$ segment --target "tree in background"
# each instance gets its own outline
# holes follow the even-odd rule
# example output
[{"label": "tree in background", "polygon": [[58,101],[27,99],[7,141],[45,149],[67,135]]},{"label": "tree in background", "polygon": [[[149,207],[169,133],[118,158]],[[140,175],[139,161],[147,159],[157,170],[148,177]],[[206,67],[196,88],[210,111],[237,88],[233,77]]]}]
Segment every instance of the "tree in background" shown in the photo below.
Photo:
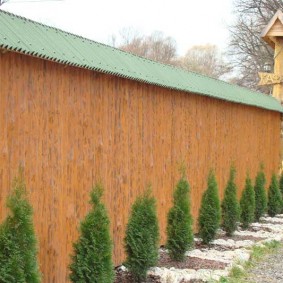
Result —
[{"label": "tree in background", "polygon": [[224,58],[224,54],[220,52],[217,46],[208,44],[206,45],[202,45],[194,46],[188,50],[185,56],[178,57],[177,54],[176,42],[171,36],[166,36],[161,32],[156,31],[149,35],[144,35],[132,28],[125,28],[120,32],[119,36],[112,35],[110,44],[120,49],[148,59],[150,59],[161,63],[170,64],[182,68],[186,70],[195,72],[218,79],[225,79],[225,75],[229,75],[231,68]]},{"label": "tree in background", "polygon": [[272,217],[273,217],[277,214],[279,214],[282,210],[282,196],[280,191],[279,188],[278,180],[275,174],[273,174],[272,177],[268,193],[268,215]]},{"label": "tree in background", "polygon": [[199,235],[203,243],[208,244],[215,238],[217,230],[220,225],[221,215],[221,211],[220,202],[217,183],[214,172],[211,170],[209,174],[207,184],[207,188],[202,197],[201,205],[199,213],[198,223],[199,231]]},{"label": "tree in background", "polygon": [[132,28],[124,28],[120,33],[118,37],[113,34],[111,41],[112,41],[112,45],[120,49],[148,59],[167,64],[174,64],[177,55],[176,52],[176,43],[174,39],[170,36],[166,36],[161,32],[156,31],[149,35],[143,35],[138,31]]},{"label": "tree in background", "polygon": [[237,198],[237,188],[235,183],[235,179],[236,171],[234,167],[235,166],[231,166],[229,179],[227,185],[225,189],[224,196],[222,203],[222,226],[227,235],[229,236],[233,235],[234,232],[237,228],[237,222],[239,221],[240,217],[240,207]]},{"label": "tree in background", "polygon": [[231,57],[233,66],[237,69],[239,73],[238,78],[233,80],[236,83],[254,90],[264,91],[268,93],[271,89],[267,87],[263,88],[257,86],[259,80],[258,77],[258,72],[263,71],[270,66],[273,68],[273,51],[260,37],[261,32],[278,9],[283,9],[283,2],[280,0],[234,0],[234,13],[236,16],[236,21],[234,25],[230,27],[230,36],[229,53]]},{"label": "tree in background", "polygon": [[74,253],[72,256],[72,261],[70,267],[70,278],[72,282],[80,283],[87,282],[99,283],[101,282],[110,283],[114,281],[114,276],[112,258],[112,244],[110,236],[110,221],[105,206],[101,201],[101,199],[103,192],[103,188],[101,185],[97,184],[92,190],[90,194],[91,200],[90,202],[92,206],[91,210],[80,224],[80,233],[79,238],[75,244],[74,242]]},{"label": "tree in background", "polygon": [[264,172],[264,168],[263,164],[261,164],[259,172],[258,172],[256,177],[254,190],[255,192],[255,220],[258,221],[259,221],[260,217],[262,217],[266,211],[267,207],[267,197],[265,189],[266,180]]},{"label": "tree in background", "polygon": [[13,190],[10,196],[8,197],[7,206],[10,210],[10,213],[4,222],[0,226],[0,282],[35,283],[39,283],[41,280],[41,276],[37,260],[38,248],[33,223],[33,210],[27,199],[26,190],[26,186],[24,181],[22,168],[20,168],[18,177],[13,180]]},{"label": "tree in background", "polygon": [[247,175],[246,179],[245,188],[244,188],[240,202],[241,212],[241,219],[242,227],[246,230],[253,221],[254,221],[255,207],[255,196],[254,187],[253,189],[251,178]]},{"label": "tree in background", "polygon": [[193,241],[192,218],[190,211],[190,203],[189,184],[187,180],[184,171],[182,178],[179,180],[174,192],[173,199],[173,207],[169,211],[167,218],[167,243],[166,247],[168,248],[170,257],[174,260],[178,261],[182,261],[184,259],[186,251],[190,249],[193,245]]},{"label": "tree in background", "polygon": [[137,282],[142,282],[146,277],[147,269],[156,265],[158,259],[159,237],[159,232],[156,208],[156,201],[151,195],[150,190],[147,190],[143,195],[137,198],[132,207],[128,223],[126,228],[125,247],[127,258],[125,264]]},{"label": "tree in background", "polygon": [[216,45],[206,44],[208,45],[198,45],[194,46],[189,49],[184,57],[178,58],[177,64],[186,70],[196,72],[213,78],[220,79],[227,75],[231,71],[231,67],[225,62],[223,53],[220,52]]}]

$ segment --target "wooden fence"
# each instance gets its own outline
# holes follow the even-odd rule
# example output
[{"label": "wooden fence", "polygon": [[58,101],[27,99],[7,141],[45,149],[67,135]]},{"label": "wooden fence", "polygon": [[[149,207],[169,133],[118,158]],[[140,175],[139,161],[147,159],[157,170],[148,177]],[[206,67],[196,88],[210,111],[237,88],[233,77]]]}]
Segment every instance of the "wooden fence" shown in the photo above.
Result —
[{"label": "wooden fence", "polygon": [[275,112],[219,100],[203,96],[166,89],[95,72],[54,63],[15,53],[0,54],[0,221],[6,216],[5,201],[11,187],[11,181],[16,174],[19,164],[24,165],[26,181],[29,189],[29,196],[33,206],[36,230],[40,243],[40,261],[44,282],[66,282],[68,265],[73,241],[77,239],[79,222],[89,209],[88,201],[90,188],[97,180],[101,180],[105,187],[104,200],[109,211],[114,242],[114,256],[115,264],[121,263],[124,258],[123,239],[130,207],[134,200],[150,182],[157,200],[161,234],[161,244],[165,242],[166,213],[171,205],[172,191],[179,177],[178,168],[182,160],[186,163],[188,176],[191,187],[192,213],[196,220],[202,194],[206,186],[206,180],[209,169],[214,167],[222,197],[224,187],[228,177],[230,164],[233,161],[237,169],[237,183],[242,190],[247,169],[253,179],[262,161],[265,165],[267,178],[278,168],[280,147],[280,114]]}]

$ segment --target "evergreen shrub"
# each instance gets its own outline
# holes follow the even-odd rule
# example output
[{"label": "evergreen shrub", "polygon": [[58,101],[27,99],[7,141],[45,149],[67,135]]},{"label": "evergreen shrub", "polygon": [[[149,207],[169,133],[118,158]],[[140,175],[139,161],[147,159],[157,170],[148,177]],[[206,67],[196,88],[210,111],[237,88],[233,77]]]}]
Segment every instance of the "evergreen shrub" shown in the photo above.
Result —
[{"label": "evergreen shrub", "polygon": [[279,187],[282,197],[283,195],[283,170],[280,175],[279,183]]},{"label": "evergreen shrub", "polygon": [[147,270],[151,267],[155,266],[158,260],[159,236],[159,232],[156,208],[156,202],[149,189],[143,195],[137,198],[132,207],[128,223],[126,228],[125,247],[127,258],[125,264],[133,276],[135,281],[142,282],[146,277]]},{"label": "evergreen shrub", "polygon": [[11,212],[0,226],[0,282],[5,283],[39,283],[41,279],[41,276],[37,259],[38,250],[37,241],[35,234],[33,222],[33,210],[27,198],[26,187],[23,176],[23,170],[20,168],[19,176],[13,180],[13,185],[12,192],[7,201],[7,206]]},{"label": "evergreen shrub", "polygon": [[273,174],[272,177],[268,193],[268,215],[272,217],[276,216],[275,215],[280,213],[282,209],[282,196],[280,191],[279,188],[278,180],[275,174]]},{"label": "evergreen shrub", "polygon": [[227,236],[231,236],[237,228],[238,221],[240,220],[240,207],[237,198],[237,188],[235,182],[235,176],[236,172],[235,167],[231,166],[229,179],[227,185],[225,189],[224,196],[222,203],[222,225],[223,229],[226,233]]},{"label": "evergreen shrub", "polygon": [[255,192],[255,221],[259,221],[260,217],[262,217],[266,211],[267,207],[267,195],[265,189],[266,180],[264,170],[264,166],[261,164],[259,172],[258,172],[256,177],[254,190]]},{"label": "evergreen shrub", "polygon": [[178,261],[182,261],[185,256],[185,252],[190,249],[193,245],[193,240],[192,217],[190,211],[190,203],[189,184],[184,174],[183,176],[179,181],[175,189],[173,197],[173,207],[169,211],[167,218],[167,249],[168,247],[170,257],[174,260]]},{"label": "evergreen shrub", "polygon": [[255,207],[255,194],[251,179],[248,175],[246,179],[245,185],[240,202],[241,212],[241,219],[242,227],[246,230],[253,221],[254,221]]},{"label": "evergreen shrub", "polygon": [[[282,199],[283,200],[283,170],[280,175],[279,184],[279,189],[281,193]],[[283,202],[282,200],[282,204],[281,213],[283,213]]]},{"label": "evergreen shrub", "polygon": [[110,222],[105,205],[100,201],[103,194],[103,188],[101,184],[96,184],[89,195],[91,199],[90,203],[92,206],[91,210],[81,222],[80,225],[80,234],[77,242],[73,244],[74,252],[71,257],[70,272],[70,278],[72,282],[81,283],[89,282],[94,283],[110,283],[114,281],[114,275],[112,259],[112,243],[109,230],[110,226]]},{"label": "evergreen shrub", "polygon": [[201,238],[203,243],[208,244],[215,238],[217,230],[220,225],[221,215],[221,211],[218,187],[214,172],[211,170],[209,174],[207,184],[207,188],[202,197],[201,204],[198,221],[199,233],[200,238]]}]

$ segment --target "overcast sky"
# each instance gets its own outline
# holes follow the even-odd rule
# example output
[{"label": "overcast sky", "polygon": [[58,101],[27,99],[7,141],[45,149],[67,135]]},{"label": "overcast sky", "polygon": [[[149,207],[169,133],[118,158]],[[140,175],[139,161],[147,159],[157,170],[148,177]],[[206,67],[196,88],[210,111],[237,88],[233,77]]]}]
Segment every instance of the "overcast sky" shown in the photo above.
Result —
[{"label": "overcast sky", "polygon": [[179,56],[184,54],[189,47],[208,43],[215,44],[224,49],[227,45],[229,33],[227,29],[228,25],[232,23],[232,0],[145,0],[141,1],[127,0],[61,0],[57,1],[53,0],[41,2],[31,2],[34,0],[9,0],[0,8],[49,25],[55,26],[67,31],[104,43],[109,43],[112,34],[118,34],[121,29],[125,27],[132,27],[139,30],[145,34],[149,34],[154,31],[161,31],[167,36],[173,37],[177,43]]}]

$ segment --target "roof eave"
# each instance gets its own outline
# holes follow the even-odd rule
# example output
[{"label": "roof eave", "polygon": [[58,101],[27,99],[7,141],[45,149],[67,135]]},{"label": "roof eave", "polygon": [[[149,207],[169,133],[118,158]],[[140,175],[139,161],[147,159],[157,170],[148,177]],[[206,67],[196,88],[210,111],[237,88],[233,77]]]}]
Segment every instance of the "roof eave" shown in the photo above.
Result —
[{"label": "roof eave", "polygon": [[275,23],[277,19],[278,20],[282,23],[283,26],[283,12],[281,10],[277,10],[277,12],[275,14],[268,23],[264,29],[261,34],[261,38],[270,45],[273,49],[275,48],[275,44],[273,38],[267,35],[270,30]]}]

